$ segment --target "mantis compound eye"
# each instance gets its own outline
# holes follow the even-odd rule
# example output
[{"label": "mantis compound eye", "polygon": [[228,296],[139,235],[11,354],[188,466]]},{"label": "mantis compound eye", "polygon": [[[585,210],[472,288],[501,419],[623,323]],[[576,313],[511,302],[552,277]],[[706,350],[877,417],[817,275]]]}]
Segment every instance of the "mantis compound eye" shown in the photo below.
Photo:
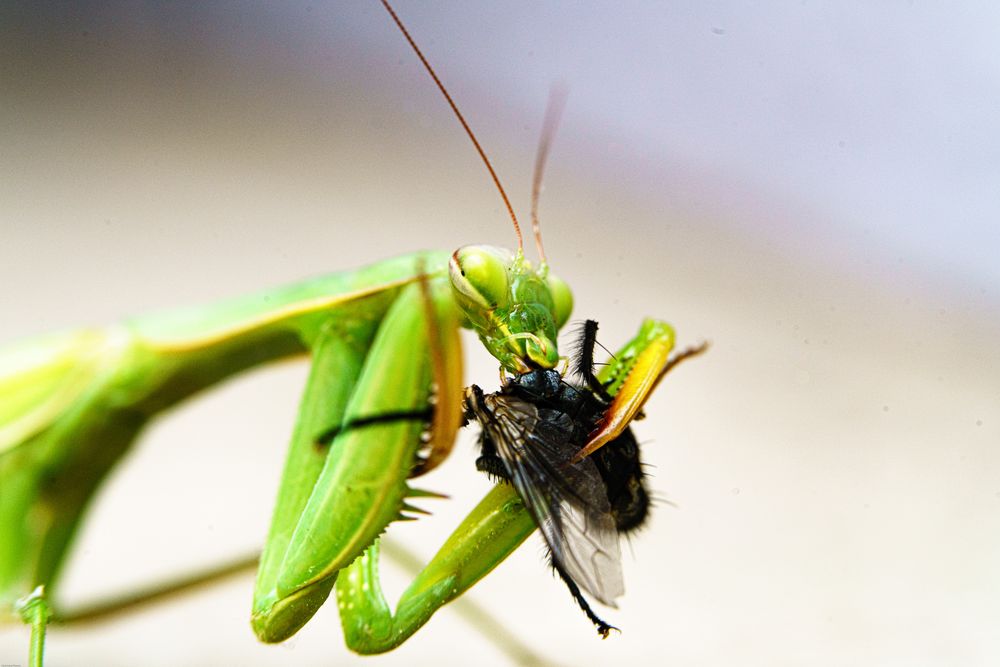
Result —
[{"label": "mantis compound eye", "polygon": [[546,279],[549,291],[552,297],[557,330],[562,328],[568,320],[571,314],[573,306],[573,298],[572,293],[567,283],[553,274],[549,274]]},{"label": "mantis compound eye", "polygon": [[484,309],[491,310],[508,305],[510,291],[508,272],[512,259],[508,251],[490,246],[466,246],[454,252],[449,263],[450,278],[455,291],[473,304]]}]

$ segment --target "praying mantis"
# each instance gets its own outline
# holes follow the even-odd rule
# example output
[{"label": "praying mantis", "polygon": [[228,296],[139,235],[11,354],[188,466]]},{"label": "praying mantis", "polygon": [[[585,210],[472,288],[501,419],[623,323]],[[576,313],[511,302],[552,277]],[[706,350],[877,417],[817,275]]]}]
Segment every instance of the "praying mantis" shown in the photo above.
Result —
[{"label": "praying mantis", "polygon": [[[45,628],[63,564],[95,491],[148,423],[179,402],[251,367],[306,352],[311,364],[258,572],[251,614],[252,629],[263,642],[282,642],[300,629],[333,592],[339,608],[346,644],[361,654],[391,650],[416,632],[435,612],[489,573],[534,531],[537,523],[512,484],[497,484],[465,518],[391,609],[380,590],[378,538],[397,520],[417,513],[412,499],[431,494],[410,484],[412,479],[438,466],[448,455],[464,417],[460,327],[472,328],[505,374],[515,377],[561,366],[557,334],[570,318],[573,300],[569,287],[549,270],[534,215],[539,264],[526,260],[516,216],[487,158],[445,89],[438,83],[501,191],[519,240],[516,252],[470,245],[453,252],[423,252],[217,304],[137,318],[110,327],[74,330],[15,343],[0,354],[0,612],[32,625],[33,661],[40,665]],[[672,355],[675,332],[664,321],[648,320],[596,377],[611,399],[602,423],[579,448],[581,458],[616,440],[641,412],[647,398],[672,364],[701,350]],[[383,3],[433,77],[438,80],[389,5]]]}]

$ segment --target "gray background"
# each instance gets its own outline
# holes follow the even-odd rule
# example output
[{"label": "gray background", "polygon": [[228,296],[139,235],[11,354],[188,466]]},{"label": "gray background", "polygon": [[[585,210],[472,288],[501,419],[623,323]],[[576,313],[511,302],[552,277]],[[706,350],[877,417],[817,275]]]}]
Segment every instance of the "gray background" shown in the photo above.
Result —
[{"label": "gray background", "polygon": [[[470,594],[539,655],[560,663],[814,665],[994,664],[1000,652],[995,623],[1000,614],[1000,435],[998,213],[1000,61],[992,3],[935,4],[724,3],[399,3],[398,10],[465,112],[525,216],[533,156],[549,85],[564,80],[572,92],[547,175],[542,212],[550,261],[576,291],[576,318],[596,317],[609,348],[625,340],[648,314],[673,321],[683,343],[712,340],[712,352],[665,381],[637,428],[661,503],[648,527],[624,547],[627,594],[606,616],[625,631],[602,643],[544,564],[536,537]],[[3,340],[238,294],[419,249],[514,241],[499,201],[466,138],[378,4],[116,3],[6,3],[0,10],[0,334]],[[261,543],[305,368],[286,364],[242,378],[157,424],[100,496],[65,579],[65,597],[76,602],[252,550]],[[50,665],[338,664],[362,661],[344,650],[335,610],[325,610],[295,639],[277,648],[257,644],[247,624],[253,578],[248,576],[114,623],[51,632]],[[454,497],[431,505],[435,516],[390,532],[428,557],[489,483],[473,470],[473,436],[467,433],[447,464],[424,484]],[[372,664],[509,664],[449,607],[405,646]],[[469,337],[467,381],[495,387],[496,367]],[[18,628],[0,630],[0,661],[24,663],[27,633]],[[392,595],[404,587],[405,575],[388,567]]]}]

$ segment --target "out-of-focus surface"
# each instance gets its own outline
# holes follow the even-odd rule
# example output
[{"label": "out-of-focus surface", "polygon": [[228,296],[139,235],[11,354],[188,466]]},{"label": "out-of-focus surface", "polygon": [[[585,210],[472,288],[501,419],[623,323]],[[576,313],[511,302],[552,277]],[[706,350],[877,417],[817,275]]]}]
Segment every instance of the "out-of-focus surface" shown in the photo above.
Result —
[{"label": "out-of-focus surface", "polygon": [[[711,352],[667,378],[637,428],[661,503],[649,525],[625,548],[626,597],[605,615],[624,631],[603,643],[543,564],[539,542],[523,548],[471,593],[537,653],[559,664],[964,664],[995,664],[1000,655],[1000,449],[1000,275],[998,225],[1000,64],[994,7],[829,8],[806,3],[778,11],[730,6],[465,4],[399,2],[398,10],[464,110],[521,210],[526,211],[534,149],[549,83],[565,80],[572,95],[550,162],[541,209],[550,261],[577,293],[576,318],[598,318],[605,345],[620,344],[647,314],[675,322],[682,342],[713,341]],[[7,4],[0,8],[0,330],[2,340],[242,293],[423,248],[513,241],[498,198],[467,140],[381,8],[373,3],[295,5]],[[68,600],[80,601],[254,549],[262,538],[305,369],[289,364],[242,378],[159,422],[109,483],[90,516],[64,583]],[[362,661],[344,650],[335,610],[325,609],[294,639],[276,648],[257,644],[247,622],[253,579],[245,577],[114,623],[51,632],[51,665],[345,664]],[[475,470],[472,434],[425,484],[454,497],[431,505],[436,516],[390,531],[428,557],[489,484]],[[371,664],[509,664],[447,608],[402,648]],[[469,338],[467,380],[494,386],[496,367]],[[27,632],[0,629],[0,663],[25,662]],[[405,577],[397,571],[388,587],[400,591]]]}]

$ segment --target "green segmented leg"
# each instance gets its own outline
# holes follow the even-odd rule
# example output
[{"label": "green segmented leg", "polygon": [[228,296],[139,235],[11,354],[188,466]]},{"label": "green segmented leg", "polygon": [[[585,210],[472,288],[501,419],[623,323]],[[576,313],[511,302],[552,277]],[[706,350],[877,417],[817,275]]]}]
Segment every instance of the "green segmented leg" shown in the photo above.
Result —
[{"label": "green segmented leg", "polygon": [[29,667],[43,667],[45,640],[47,626],[51,615],[51,611],[45,595],[44,586],[38,586],[32,593],[17,601],[16,607],[24,623],[31,627],[31,638],[29,650]]},{"label": "green segmented leg", "polygon": [[394,614],[385,600],[379,580],[379,544],[375,543],[345,571],[337,578],[336,595],[346,642],[349,648],[361,654],[381,653],[397,647],[428,621],[435,611],[460,595],[491,571],[516,549],[537,527],[513,487],[502,483],[494,487],[452,534],[431,561],[414,580],[402,595]]},{"label": "green segmented leg", "polygon": [[[407,485],[420,449],[422,425],[411,420],[374,423],[339,433],[325,452],[316,450],[315,436],[341,424],[354,422],[365,417],[427,409],[433,375],[428,348],[429,325],[449,341],[443,352],[453,360],[459,358],[457,313],[447,282],[437,280],[429,285],[435,321],[427,325],[426,308],[419,284],[404,288],[381,321],[366,352],[366,339],[358,345],[344,345],[335,329],[327,332],[333,339],[315,346],[318,363],[329,370],[343,367],[350,380],[318,372],[311,378],[303,400],[302,417],[289,455],[270,534],[259,571],[252,616],[253,629],[263,641],[284,641],[306,622],[327,597],[339,571],[351,563],[377,538],[391,521],[400,518],[406,496],[414,494]],[[457,394],[460,387],[437,387],[437,393]],[[451,441],[455,433],[438,435]]]},{"label": "green segmented leg", "polygon": [[[313,360],[284,469],[282,492],[278,494],[269,535],[260,562],[255,590],[251,624],[263,641],[279,641],[294,634],[325,601],[333,585],[333,579],[305,588],[283,599],[279,596],[276,586],[276,575],[284,558],[295,527],[294,518],[301,514],[326,461],[326,453],[315,446],[314,436],[324,428],[341,421],[354,384],[361,372],[365,354],[376,327],[373,322],[364,330],[355,329],[350,337],[327,335],[313,346]],[[307,614],[299,613],[302,608],[312,610]]]}]

